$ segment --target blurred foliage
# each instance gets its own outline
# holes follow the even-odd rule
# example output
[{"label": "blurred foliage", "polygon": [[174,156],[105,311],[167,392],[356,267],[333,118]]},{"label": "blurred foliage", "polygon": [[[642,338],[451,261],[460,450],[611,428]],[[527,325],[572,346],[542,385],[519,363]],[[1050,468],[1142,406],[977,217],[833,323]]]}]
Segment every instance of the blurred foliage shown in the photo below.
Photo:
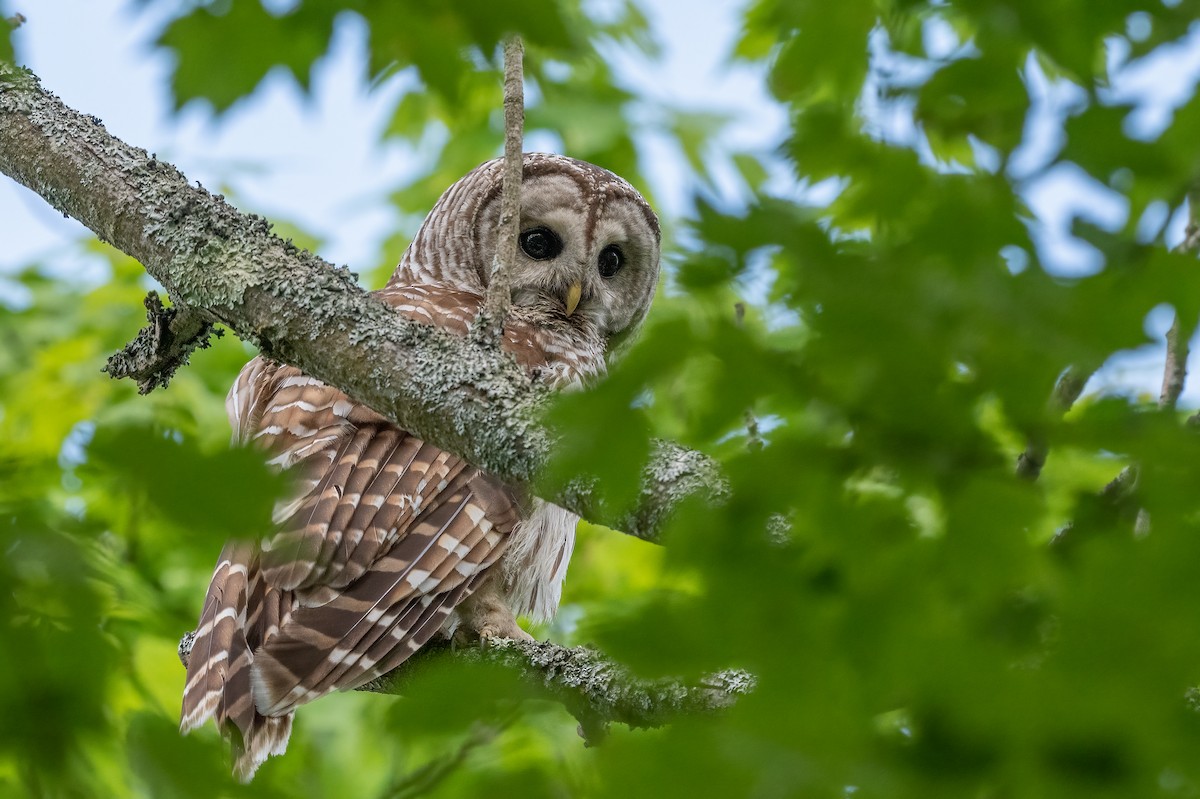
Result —
[{"label": "blurred foliage", "polygon": [[[305,89],[341,14],[359,15],[370,31],[369,82],[415,75],[382,134],[425,152],[428,172],[390,198],[405,216],[418,221],[446,185],[500,149],[499,40],[515,30],[527,39],[528,128],[645,186],[639,141],[648,131],[675,142],[701,188],[691,220],[664,220],[671,235],[666,286],[639,342],[598,389],[564,398],[552,412],[566,443],[548,483],[590,471],[618,503],[629,498],[650,436],[670,437],[721,457],[734,491],[719,509],[691,504],[673,520],[662,549],[583,524],[560,618],[544,632],[565,643],[593,642],[646,674],[690,675],[733,665],[753,670],[760,687],[730,713],[649,732],[617,729],[604,746],[585,750],[561,707],[530,701],[505,676],[450,668],[417,676],[407,697],[333,696],[301,711],[288,755],[269,762],[249,789],[231,783],[215,732],[180,738],[173,731],[182,678],[174,643],[192,624],[221,539],[258,531],[279,484],[250,453],[228,449],[221,397],[250,352],[228,336],[194,358],[167,391],[144,397],[98,373],[103,360],[139,327],[145,280],[138,264],[95,243],[79,256],[107,260],[112,280],[88,289],[34,264],[14,278],[26,301],[0,309],[0,711],[0,796],[555,796],[952,797],[1189,796],[1200,792],[1200,716],[1184,697],[1200,678],[1198,440],[1177,415],[1142,397],[1089,395],[1063,418],[1046,401],[1068,363],[1088,371],[1147,341],[1147,314],[1167,304],[1189,321],[1200,315],[1200,269],[1138,225],[1153,203],[1177,210],[1200,172],[1200,111],[1190,98],[1161,133],[1130,128],[1131,104],[1113,100],[1114,73],[1160,55],[1194,26],[1195,2],[1061,0],[754,0],[732,59],[758,68],[792,124],[777,154],[717,151],[726,118],[706,109],[662,108],[654,115],[614,71],[611,47],[657,57],[654,31],[635,3],[518,2],[140,2],[177,9],[157,43],[175,54],[175,101],[206,100],[219,113],[251,94],[271,70],[285,70]],[[1075,230],[1103,259],[1091,275],[1065,276],[1040,258],[1021,191],[1036,175],[1069,165],[1129,203],[1128,222],[1108,230],[1078,221]],[[1063,145],[1036,168],[1014,168],[1038,94],[1049,84],[1076,89]],[[729,202],[713,189],[716,158],[728,158],[754,195],[749,203]],[[1046,442],[1051,455],[1037,483],[1016,478],[1014,460],[1030,438]],[[1141,465],[1135,493],[1118,506],[1098,499],[1101,488],[1130,462]],[[813,207],[794,189],[834,183],[831,201]],[[793,174],[786,191],[765,188],[780,159]],[[1136,509],[1149,513],[1150,533],[1133,535]],[[1048,543],[1070,521],[1071,547]],[[387,246],[393,261],[410,229]]]}]

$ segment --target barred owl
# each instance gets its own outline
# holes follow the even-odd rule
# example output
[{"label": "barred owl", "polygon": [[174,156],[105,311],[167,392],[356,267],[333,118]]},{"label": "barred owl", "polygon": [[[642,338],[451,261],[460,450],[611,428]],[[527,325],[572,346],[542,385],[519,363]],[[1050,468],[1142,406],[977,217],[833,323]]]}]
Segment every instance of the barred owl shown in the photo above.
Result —
[{"label": "barred owl", "polygon": [[[515,623],[516,614],[549,619],[557,608],[578,518],[552,504],[524,499],[501,481],[404,431],[368,407],[294,368],[257,357],[245,366],[227,397],[227,410],[237,438],[266,448],[272,464],[298,475],[297,491],[275,507],[275,528],[258,544],[231,541],[220,554],[194,636],[182,702],[181,731],[190,732],[211,718],[233,742],[235,773],[248,780],[266,757],[285,750],[295,708],[329,692],[355,688],[397,667],[436,633],[461,626],[480,635],[529,638]],[[512,302],[502,345],[526,370],[560,388],[603,374],[606,352],[640,325],[653,296],[659,267],[660,233],[656,216],[638,192],[618,176],[591,164],[556,155],[527,154],[524,159],[519,259],[511,276]],[[443,193],[378,296],[406,318],[464,334],[482,305],[497,242],[502,162],[494,159],[469,173]]]}]

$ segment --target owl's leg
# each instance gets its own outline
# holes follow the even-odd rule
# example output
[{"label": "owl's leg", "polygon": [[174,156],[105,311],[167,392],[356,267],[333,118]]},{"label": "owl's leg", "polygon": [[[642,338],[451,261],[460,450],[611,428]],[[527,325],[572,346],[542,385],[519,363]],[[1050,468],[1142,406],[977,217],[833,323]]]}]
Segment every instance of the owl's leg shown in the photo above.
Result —
[{"label": "owl's leg", "polygon": [[504,638],[530,642],[534,638],[519,626],[500,589],[501,580],[494,578],[488,580],[456,608],[461,618],[461,623],[455,633],[455,638],[462,642],[478,640],[485,641],[490,638]]}]

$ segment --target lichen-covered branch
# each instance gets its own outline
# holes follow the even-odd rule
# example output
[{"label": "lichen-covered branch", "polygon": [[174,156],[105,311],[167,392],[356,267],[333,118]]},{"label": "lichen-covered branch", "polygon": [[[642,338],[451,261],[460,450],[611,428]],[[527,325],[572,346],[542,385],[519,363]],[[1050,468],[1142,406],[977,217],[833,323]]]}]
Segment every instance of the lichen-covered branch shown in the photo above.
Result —
[{"label": "lichen-covered branch", "polygon": [[[728,495],[729,487],[715,461],[703,454],[668,441],[655,441],[651,459],[643,472],[640,496],[632,510],[615,515],[597,507],[593,515],[604,518],[614,518],[617,529],[647,541],[658,541],[658,535],[669,512],[687,497],[702,494],[713,504],[723,503]],[[587,493],[579,496],[580,505],[586,501]]]},{"label": "lichen-covered branch", "polygon": [[[496,666],[513,671],[532,691],[532,695],[558,701],[579,721],[581,733],[590,744],[601,742],[610,723],[621,723],[637,729],[663,726],[681,715],[709,714],[725,710],[754,688],[755,678],[744,670],[730,669],[691,682],[666,679],[642,679],[600,653],[583,647],[568,648],[546,641],[518,641],[507,639],[488,639],[486,643],[469,646],[453,646],[448,639],[435,638],[394,671],[363,686],[358,690],[402,695],[414,674],[433,659],[447,657]],[[194,635],[188,632],[179,643],[179,658],[186,668]]]},{"label": "lichen-covered branch", "polygon": [[[42,196],[52,207],[83,222],[102,239],[137,259],[168,292],[175,305],[187,307],[196,320],[223,323],[240,337],[257,344],[266,356],[295,366],[340,389],[418,435],[509,481],[526,483],[541,471],[554,441],[539,420],[546,394],[504,352],[403,318],[360,287],[347,269],[337,268],[275,236],[264,218],[240,213],[222,198],[192,184],[174,167],[109,135],[100,120],[71,110],[43,88],[31,73],[0,63],[0,170]],[[598,523],[620,529],[620,516],[656,523],[692,488],[717,489],[706,485],[715,468],[705,456],[697,454],[650,465],[649,472],[663,477],[642,494],[648,508],[614,509],[609,516],[596,516],[573,500],[587,503],[587,492],[548,498]],[[647,528],[638,534],[651,540],[655,533]]]},{"label": "lichen-covered branch", "polygon": [[448,656],[511,669],[526,683],[548,698],[559,702],[579,721],[581,734],[590,745],[602,742],[610,723],[621,723],[634,728],[652,728],[662,726],[681,716],[712,713],[730,708],[739,697],[753,690],[756,681],[749,673],[734,669],[706,676],[693,682],[665,679],[641,679],[600,653],[584,647],[567,648],[547,641],[518,641],[507,639],[489,639],[485,645],[453,648],[448,642],[440,640],[428,644],[412,659],[395,671],[367,685],[362,689],[387,693],[402,693],[410,673],[421,666],[423,659]]},{"label": "lichen-covered branch", "polygon": [[189,356],[194,350],[208,348],[211,335],[219,337],[223,334],[221,330],[215,330],[211,321],[202,313],[187,307],[164,308],[157,292],[150,292],[145,299],[148,323],[127,346],[109,358],[104,369],[112,378],[130,378],[136,382],[142,395],[160,387],[165,387],[177,369],[187,364]]}]

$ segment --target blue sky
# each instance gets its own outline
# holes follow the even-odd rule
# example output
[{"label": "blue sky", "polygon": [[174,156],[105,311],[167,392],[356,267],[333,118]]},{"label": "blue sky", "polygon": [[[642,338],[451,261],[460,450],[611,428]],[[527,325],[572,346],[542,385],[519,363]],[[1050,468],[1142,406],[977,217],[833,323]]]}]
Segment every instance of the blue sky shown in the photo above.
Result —
[{"label": "blue sky", "polygon": [[[364,58],[361,24],[347,17],[339,27],[332,52],[315,73],[313,97],[305,98],[287,78],[274,75],[260,91],[217,120],[201,105],[172,115],[165,84],[170,58],[148,46],[159,23],[152,15],[132,13],[132,0],[0,0],[30,19],[18,33],[22,58],[70,107],[99,116],[112,134],[156,153],[211,189],[230,189],[243,205],[274,219],[292,221],[324,240],[320,255],[356,269],[400,256],[379,249],[399,221],[385,199],[394,186],[424,170],[402,145],[379,146],[377,140],[393,95],[407,88],[401,79],[369,94],[359,82]],[[770,151],[786,130],[785,114],[768,100],[758,71],[726,60],[736,36],[740,3],[733,0],[642,0],[666,49],[663,61],[652,64],[627,54],[614,53],[623,80],[672,105],[727,111],[737,120],[727,131],[730,143]],[[1042,260],[1063,273],[1085,273],[1099,267],[1098,255],[1068,235],[1070,217],[1080,214],[1102,225],[1123,225],[1127,211],[1121,199],[1067,166],[1029,180],[1023,192],[1038,220],[1036,235]],[[14,183],[0,177],[0,276],[35,261],[51,263],[55,272],[84,280],[104,280],[104,268],[73,246],[87,231]],[[1158,59],[1122,70],[1112,96],[1140,104],[1130,123],[1131,132],[1151,137],[1169,121],[1173,109],[1190,97],[1200,73],[1200,31]],[[1029,83],[1042,113],[1032,115],[1021,159],[1032,171],[1058,148],[1062,112],[1074,99],[1070,91],[1034,78]],[[685,212],[692,189],[674,151],[651,136],[642,141],[653,187],[667,218]],[[1149,346],[1114,359],[1090,387],[1155,392],[1161,377],[1162,349]],[[1168,309],[1147,318],[1147,333],[1161,338],[1171,321]],[[931,51],[957,45],[933,28],[926,35]],[[888,119],[892,137],[911,135],[901,112]],[[1200,406],[1200,389],[1193,381],[1184,403]],[[1182,235],[1183,217],[1176,213],[1170,233],[1176,240]],[[531,136],[527,150],[547,146]],[[723,188],[733,194],[738,183],[731,178]],[[1119,47],[1109,57],[1121,63]]]},{"label": "blue sky", "polygon": [[[35,0],[24,13],[30,21],[18,32],[23,59],[68,106],[99,116],[111,133],[175,163],[188,176],[212,188],[228,181],[241,201],[258,211],[296,222],[328,241],[321,254],[335,262],[353,265],[373,260],[381,240],[395,228],[396,220],[384,197],[400,182],[423,171],[402,146],[378,147],[376,131],[385,124],[390,99],[409,85],[401,79],[370,95],[359,82],[364,60],[362,26],[352,17],[341,19],[332,53],[315,73],[313,98],[305,98],[286,76],[272,76],[261,90],[217,120],[201,105],[172,116],[165,83],[170,58],[149,48],[158,20],[130,13],[130,0]],[[627,81],[654,87],[648,94],[679,104],[730,111],[738,121],[728,130],[732,142],[768,149],[778,142],[787,121],[782,111],[768,101],[756,70],[724,63],[735,36],[736,3],[670,0],[647,4],[667,47],[666,61],[653,69],[635,57],[620,58]],[[24,264],[85,233],[79,224],[61,218],[28,192],[8,181],[0,181],[0,219],[4,220],[5,247],[0,252],[0,273]],[[653,176],[667,216],[681,212],[690,193],[672,153],[655,151],[656,141],[646,143],[663,167]],[[526,149],[538,149],[538,138],[531,137]],[[22,0],[8,0],[17,9]]]}]

